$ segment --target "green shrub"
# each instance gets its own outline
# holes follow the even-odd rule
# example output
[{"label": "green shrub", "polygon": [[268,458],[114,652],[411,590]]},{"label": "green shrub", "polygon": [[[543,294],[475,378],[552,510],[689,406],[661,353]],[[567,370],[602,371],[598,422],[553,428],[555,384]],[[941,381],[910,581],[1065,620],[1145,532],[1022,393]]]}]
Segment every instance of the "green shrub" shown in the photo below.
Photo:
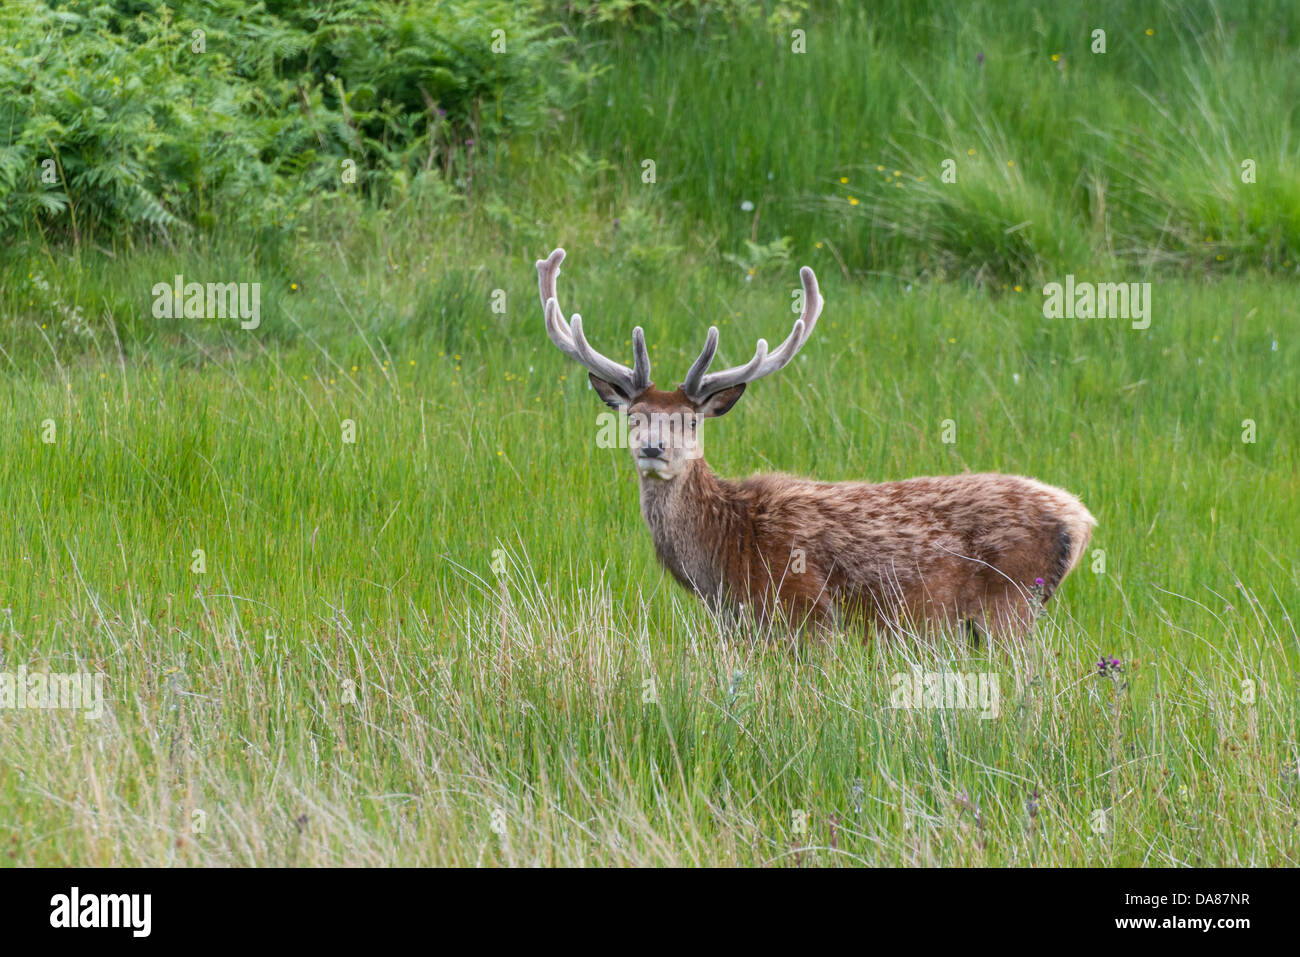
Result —
[{"label": "green shrub", "polygon": [[250,6],[230,0],[59,4],[22,0],[0,8],[0,43],[8,54],[0,66],[0,224],[7,231],[27,227],[79,236],[87,231],[143,229],[159,233],[229,221],[286,227],[320,194],[356,188],[372,195],[405,194],[433,177],[463,190],[471,187],[476,164],[507,131],[538,125],[556,94],[544,76],[557,43],[535,20],[532,5],[489,0],[398,3],[386,0],[347,0],[310,6],[273,1]]}]

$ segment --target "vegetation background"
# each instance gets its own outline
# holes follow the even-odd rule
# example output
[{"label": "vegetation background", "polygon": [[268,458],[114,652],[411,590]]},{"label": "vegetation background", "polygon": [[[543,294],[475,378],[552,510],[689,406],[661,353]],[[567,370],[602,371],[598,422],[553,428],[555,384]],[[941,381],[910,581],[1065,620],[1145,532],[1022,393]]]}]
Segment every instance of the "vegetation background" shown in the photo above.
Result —
[{"label": "vegetation background", "polygon": [[[1288,2],[710,2],[423,0],[17,2],[0,5],[0,671],[104,672],[107,702],[101,721],[68,711],[0,710],[0,861],[12,864],[485,864],[1294,865],[1300,857],[1298,658],[1300,141],[1299,8]],[[625,451],[596,448],[598,401],[544,335],[532,263],[558,244],[569,249],[560,294],[602,350],[629,358],[631,326],[645,326],[658,382],[676,382],[715,322],[726,362],[787,333],[798,265],[815,267],[828,305],[800,362],[757,387],[706,435],[710,462],[725,475],[772,468],[837,481],[989,469],[1029,474],[1079,493],[1101,522],[1091,550],[1024,647],[853,639],[791,650],[718,625],[656,566]],[[1044,319],[1042,285],[1078,280],[1152,283],[1152,322]],[[154,317],[152,287],[180,274],[188,281],[261,283],[262,323]],[[1000,687],[999,712],[890,707],[898,676],[917,670],[989,674]]]}]

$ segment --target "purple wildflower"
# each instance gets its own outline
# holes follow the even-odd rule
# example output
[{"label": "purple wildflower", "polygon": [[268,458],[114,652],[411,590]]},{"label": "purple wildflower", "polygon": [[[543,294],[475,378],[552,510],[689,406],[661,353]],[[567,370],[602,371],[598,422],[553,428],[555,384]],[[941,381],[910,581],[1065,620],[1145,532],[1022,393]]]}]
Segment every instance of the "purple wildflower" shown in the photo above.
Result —
[{"label": "purple wildflower", "polygon": [[1104,677],[1115,677],[1123,672],[1123,666],[1119,658],[1102,656],[1096,664],[1098,670],[1098,674]]}]

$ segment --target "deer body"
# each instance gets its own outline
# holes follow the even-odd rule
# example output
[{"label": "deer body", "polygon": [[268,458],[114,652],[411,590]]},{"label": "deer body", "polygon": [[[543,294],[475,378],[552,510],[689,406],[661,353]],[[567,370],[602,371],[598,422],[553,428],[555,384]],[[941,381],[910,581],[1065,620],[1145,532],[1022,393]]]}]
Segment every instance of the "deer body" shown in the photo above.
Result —
[{"label": "deer body", "polygon": [[1074,495],[1030,478],[997,474],[967,474],[880,483],[826,483],[780,475],[759,475],[739,482],[717,478],[700,454],[698,427],[702,419],[726,414],[750,383],[784,366],[799,351],[815,324],[823,304],[811,269],[803,268],[804,311],[787,340],[770,355],[763,339],[749,363],[720,372],[706,373],[717,347],[717,329],[710,329],[704,349],[678,390],[666,392],[653,387],[642,329],[633,330],[635,364],[631,370],[593,351],[584,338],[580,316],[564,321],[554,292],[563,249],[537,264],[548,333],[558,347],[587,368],[593,388],[608,405],[630,415],[629,443],[640,478],[642,513],[663,566],[716,612],[748,610],[761,621],[826,630],[842,624],[873,623],[879,631],[936,626],[1024,636],[1041,604],[1051,597],[1085,550],[1096,521]]},{"label": "deer body", "polygon": [[1047,600],[1078,561],[1090,537],[1093,519],[1074,496],[1031,479],[998,474],[969,474],[881,483],[825,483],[777,475],[762,475],[741,481],[719,479],[701,458],[681,478],[668,483],[646,475],[641,481],[642,512],[662,565],[717,612],[750,609],[761,620],[829,627],[851,621],[872,623],[882,631],[909,625],[972,626],[982,632],[1023,633],[1032,620],[1036,604]]}]

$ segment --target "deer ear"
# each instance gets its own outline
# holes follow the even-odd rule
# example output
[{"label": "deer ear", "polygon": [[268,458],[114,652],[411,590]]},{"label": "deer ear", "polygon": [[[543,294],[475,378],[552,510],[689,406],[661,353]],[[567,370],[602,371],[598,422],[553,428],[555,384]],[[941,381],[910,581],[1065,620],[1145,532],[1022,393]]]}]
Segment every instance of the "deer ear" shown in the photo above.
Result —
[{"label": "deer ear", "polygon": [[609,382],[589,372],[589,381],[592,387],[606,405],[615,410],[625,412],[630,404],[630,397],[625,396],[621,390]]},{"label": "deer ear", "polygon": [[697,406],[697,414],[703,417],[718,417],[729,411],[739,399],[746,389],[746,383],[743,382],[721,390],[710,395]]}]

